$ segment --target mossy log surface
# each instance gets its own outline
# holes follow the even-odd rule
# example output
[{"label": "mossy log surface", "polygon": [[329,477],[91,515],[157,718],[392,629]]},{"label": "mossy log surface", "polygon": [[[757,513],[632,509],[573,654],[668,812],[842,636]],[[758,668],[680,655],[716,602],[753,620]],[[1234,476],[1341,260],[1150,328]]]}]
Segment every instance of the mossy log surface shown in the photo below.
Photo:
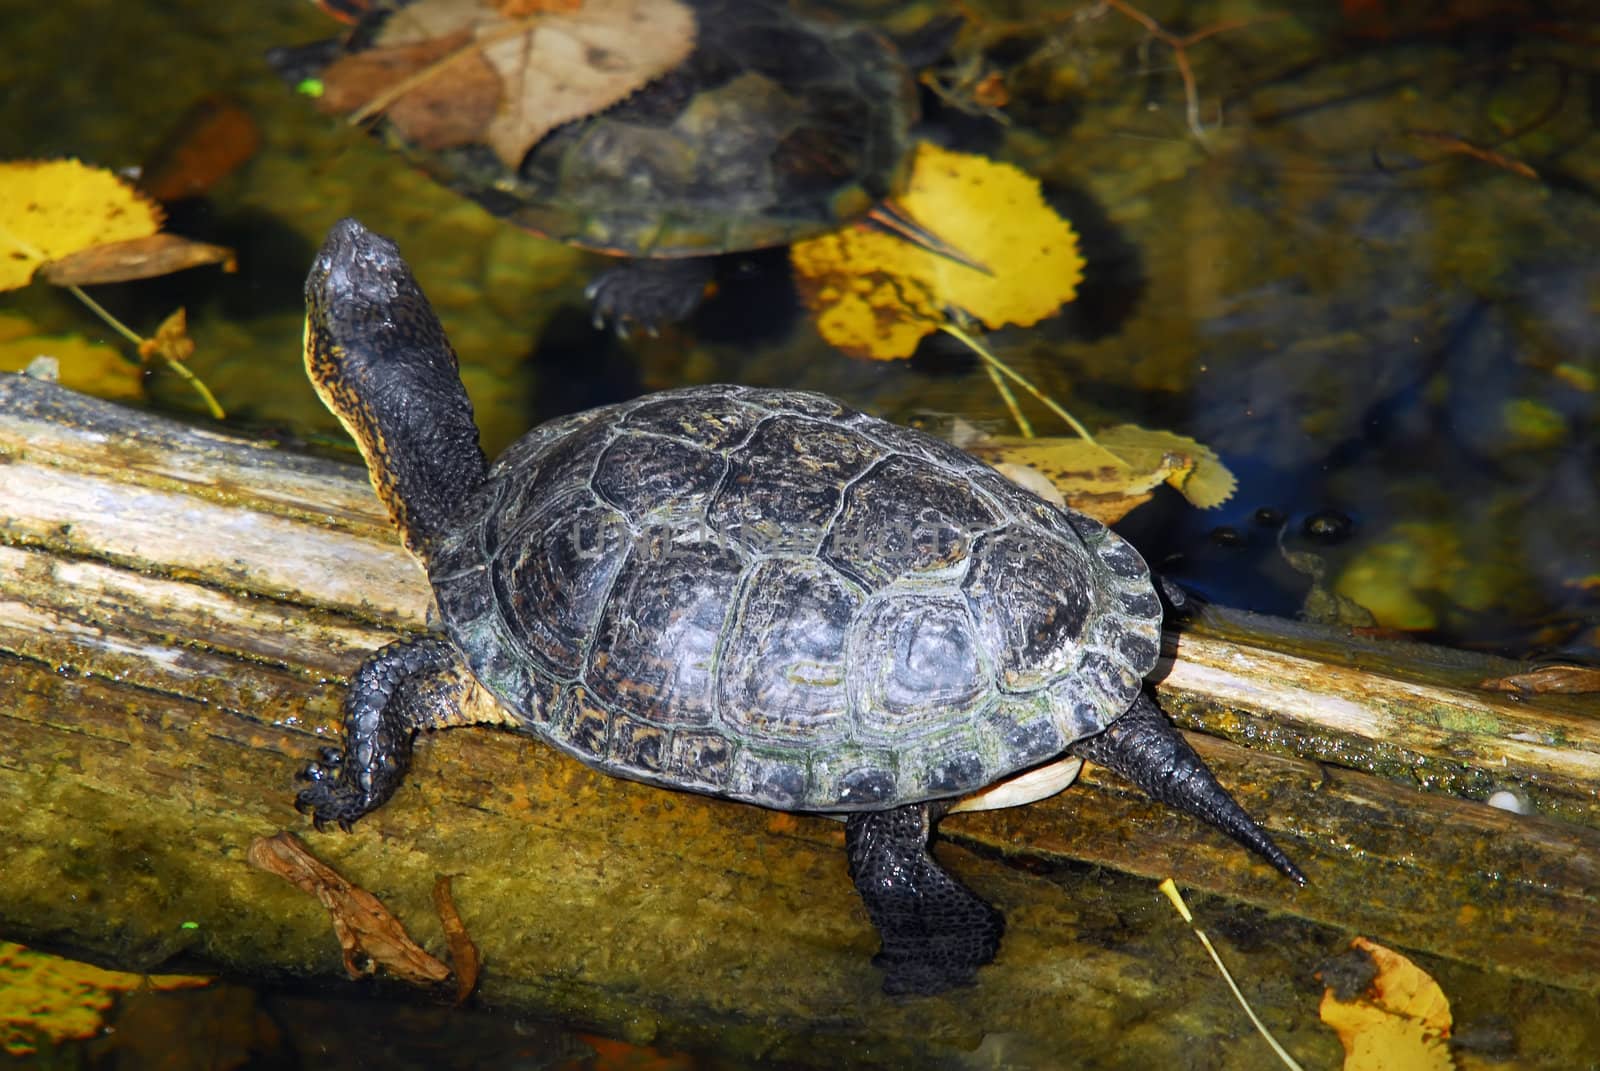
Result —
[{"label": "mossy log surface", "polygon": [[[456,874],[456,900],[487,961],[480,1001],[636,1037],[800,1063],[1001,1062],[1160,1060],[1157,1036],[1207,1034],[1220,1066],[1266,1066],[1191,940],[1144,878],[1170,875],[1201,896],[1201,919],[1253,948],[1235,957],[1293,1047],[1332,1063],[1332,1041],[1315,1023],[1314,960],[1277,946],[1273,927],[1307,921],[1333,952],[1351,932],[1453,963],[1580,994],[1600,992],[1600,723],[1582,697],[1520,696],[1478,689],[1477,682],[1519,668],[1422,647],[1361,641],[1288,623],[1209,614],[1174,635],[1158,693],[1220,775],[1311,877],[1299,890],[1219,835],[1152,805],[1092,766],[1075,789],[1028,808],[949,818],[940,856],[1008,914],[1006,944],[977,987],[932,1000],[893,1001],[877,993],[873,935],[845,874],[841,825],[609,780],[529,738],[493,729],[435,734],[396,800],[345,834],[314,835],[291,806],[295,773],[336,731],[340,686],[369,650],[425,623],[429,595],[358,469],[152,418],[21,377],[0,378],[0,901],[0,936],[62,948],[137,970],[198,962],[259,979],[343,979],[340,954],[321,908],[284,883],[245,866],[250,840],[288,827],[351,880],[380,895],[433,950],[443,945],[427,902],[435,873]],[[1519,817],[1476,802],[1494,787],[1523,792],[1538,813]]]}]

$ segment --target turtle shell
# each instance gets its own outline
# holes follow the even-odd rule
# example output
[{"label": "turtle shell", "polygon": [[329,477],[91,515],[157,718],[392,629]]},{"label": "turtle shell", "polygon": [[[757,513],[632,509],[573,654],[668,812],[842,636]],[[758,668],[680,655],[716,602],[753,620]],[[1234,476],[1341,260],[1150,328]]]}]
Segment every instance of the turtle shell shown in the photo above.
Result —
[{"label": "turtle shell", "polygon": [[[438,181],[484,206],[488,211],[545,236],[602,252],[649,257],[691,256],[776,246],[833,229],[902,187],[908,174],[916,96],[913,78],[892,44],[880,34],[858,26],[809,19],[778,0],[684,0],[694,11],[698,31],[693,53],[677,67],[605,112],[558,127],[535,145],[513,171],[482,145],[426,153],[408,144],[386,123],[386,136]],[[385,19],[406,1],[378,4],[348,41],[353,51],[370,45]]]},{"label": "turtle shell", "polygon": [[607,773],[789,810],[865,811],[962,794],[1058,756],[1071,742],[1100,731],[1126,711],[1158,657],[1161,606],[1139,553],[1096,520],[1052,507],[954,446],[809,393],[716,386],[671,391],[569,417],[534,430],[498,460],[464,523],[440,545],[428,564],[444,625],[476,675],[529,730]]}]

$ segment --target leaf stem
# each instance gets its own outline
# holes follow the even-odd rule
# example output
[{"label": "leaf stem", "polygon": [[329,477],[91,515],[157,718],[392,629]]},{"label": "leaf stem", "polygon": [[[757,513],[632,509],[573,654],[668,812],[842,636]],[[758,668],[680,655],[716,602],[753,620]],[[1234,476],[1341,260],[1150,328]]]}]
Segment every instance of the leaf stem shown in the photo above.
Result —
[{"label": "leaf stem", "polygon": [[[142,352],[147,341],[113,315],[78,286],[69,284],[65,288],[116,332]],[[208,387],[190,370],[181,362],[163,355],[162,359],[169,369],[187,381],[201,397],[212,417],[220,421],[226,419],[226,413]]]},{"label": "leaf stem", "polygon": [[1043,404],[1072,428],[1081,438],[1092,444],[1096,442],[1086,427],[1055,401],[1046,395],[1024,377],[998,358],[969,333],[953,323],[944,322],[939,325],[939,329],[955,337],[977,353],[991,371],[991,375],[997,372],[1018,385]]},{"label": "leaf stem", "polygon": [[70,284],[64,287],[122,337],[137,347],[143,345],[145,340],[96,301],[77,285]]},{"label": "leaf stem", "polygon": [[1015,396],[1010,387],[993,365],[985,360],[984,368],[1009,411],[1022,436],[1026,438],[1033,438],[1034,434],[1031,424],[1021,410]]},{"label": "leaf stem", "polygon": [[1194,922],[1193,916],[1172,879],[1168,878],[1160,882],[1159,889],[1169,900],[1203,945],[1235,998],[1256,1029],[1284,1064],[1293,1071],[1304,1071],[1303,1067],[1287,1052],[1261,1021],[1248,1003],[1207,936]]}]

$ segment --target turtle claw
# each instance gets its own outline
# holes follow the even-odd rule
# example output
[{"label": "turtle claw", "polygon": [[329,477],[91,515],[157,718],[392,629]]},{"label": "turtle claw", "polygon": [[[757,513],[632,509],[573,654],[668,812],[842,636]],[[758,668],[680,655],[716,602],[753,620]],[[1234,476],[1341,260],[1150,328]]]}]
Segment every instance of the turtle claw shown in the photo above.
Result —
[{"label": "turtle claw", "polygon": [[687,319],[704,299],[707,285],[711,278],[710,260],[702,258],[629,261],[596,277],[585,289],[585,295],[592,305],[592,322],[599,331],[610,327],[623,340],[636,328],[656,338],[663,326]]},{"label": "turtle claw", "polygon": [[298,793],[294,804],[297,811],[311,816],[314,829],[323,833],[331,823],[350,833],[354,820],[364,815],[375,806],[368,793],[344,781],[344,753],[336,748],[328,747],[321,750],[319,760],[308,764],[297,776],[297,780],[309,782],[309,786]]},{"label": "turtle claw", "polygon": [[319,832],[325,832],[331,822],[345,832],[351,832],[353,822],[371,810],[372,806],[366,794],[337,780],[316,780],[311,786],[298,793],[295,802],[296,810],[311,817],[313,827]]}]

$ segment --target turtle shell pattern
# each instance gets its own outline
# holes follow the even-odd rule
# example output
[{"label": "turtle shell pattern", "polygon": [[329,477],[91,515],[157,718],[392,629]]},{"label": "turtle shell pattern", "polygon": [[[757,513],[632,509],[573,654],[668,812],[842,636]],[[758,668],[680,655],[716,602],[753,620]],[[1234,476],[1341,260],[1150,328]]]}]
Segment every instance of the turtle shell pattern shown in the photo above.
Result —
[{"label": "turtle shell pattern", "polygon": [[791,810],[866,811],[965,793],[1057,756],[1076,739],[1097,733],[1126,711],[1158,657],[1161,608],[1144,562],[1131,546],[1092,518],[1055,508],[944,441],[805,392],[716,386],[670,391],[557,420],[528,434],[496,462],[463,523],[430,555],[429,570],[445,626],[477,677],[527,729],[610,774]]},{"label": "turtle shell pattern", "polygon": [[[619,104],[597,115],[565,124],[538,142],[513,171],[482,145],[426,153],[408,145],[390,128],[385,133],[437,181],[483,205],[488,211],[542,235],[604,252],[654,257],[699,255],[777,246],[833,229],[904,186],[917,108],[913,78],[890,41],[863,26],[806,18],[778,0],[689,0],[699,30],[689,59]],[[352,36],[349,47],[358,51],[372,43],[386,16],[406,2],[384,3]]]}]

